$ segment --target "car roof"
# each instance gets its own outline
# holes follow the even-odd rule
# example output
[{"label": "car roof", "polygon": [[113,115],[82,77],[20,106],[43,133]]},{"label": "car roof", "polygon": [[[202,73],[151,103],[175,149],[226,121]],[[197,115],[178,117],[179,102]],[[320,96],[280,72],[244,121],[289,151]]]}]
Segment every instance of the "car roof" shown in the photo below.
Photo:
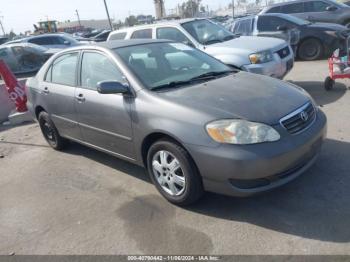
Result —
[{"label": "car roof", "polygon": [[[110,49],[114,49],[131,46],[141,45],[145,44],[158,43],[163,43],[174,42],[172,41],[167,40],[147,39],[132,39],[128,40],[114,40],[106,42],[104,42],[96,44],[96,46],[98,46]],[[89,46],[83,46],[79,48],[82,49],[83,49],[87,47]]]},{"label": "car roof", "polygon": [[131,27],[124,28],[110,32],[113,34],[125,32],[129,32],[131,30],[135,30],[150,29],[154,27],[161,26],[171,26],[178,25],[189,22],[197,20],[209,20],[206,18],[186,18],[188,19],[169,20],[164,20],[156,21],[155,23],[151,24],[143,25],[139,25]]}]

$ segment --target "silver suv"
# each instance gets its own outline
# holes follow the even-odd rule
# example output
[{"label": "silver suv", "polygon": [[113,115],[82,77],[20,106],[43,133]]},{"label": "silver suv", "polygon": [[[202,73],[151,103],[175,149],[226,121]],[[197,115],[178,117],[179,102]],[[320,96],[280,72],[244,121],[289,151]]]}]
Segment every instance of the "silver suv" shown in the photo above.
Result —
[{"label": "silver suv", "polygon": [[211,55],[232,67],[253,73],[261,74],[277,78],[282,78],[293,68],[294,62],[294,56],[291,47],[283,40],[266,37],[244,36],[236,36],[223,27],[212,22],[206,19],[187,19],[185,20],[179,20],[163,22],[155,24],[124,29],[112,32],[106,41],[126,39],[166,39],[184,43],[190,46],[194,47]]},{"label": "silver suv", "polygon": [[330,0],[298,0],[294,1],[272,5],[262,10],[261,14],[268,13],[282,13],[289,14],[308,20],[312,22],[320,22],[335,23],[344,25],[350,28],[350,6],[337,2]]}]

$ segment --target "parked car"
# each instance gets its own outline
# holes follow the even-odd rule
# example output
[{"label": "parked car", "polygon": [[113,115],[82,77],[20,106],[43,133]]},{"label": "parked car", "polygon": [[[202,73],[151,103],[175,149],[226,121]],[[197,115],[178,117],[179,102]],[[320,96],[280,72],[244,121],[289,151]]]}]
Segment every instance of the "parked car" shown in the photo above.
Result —
[{"label": "parked car", "polygon": [[6,37],[0,37],[0,45],[1,45],[7,42],[8,40],[8,38]]},{"label": "parked car", "polygon": [[296,53],[297,47],[300,41],[300,31],[297,27],[291,28],[281,27],[265,28],[265,24],[263,24],[259,16],[244,16],[244,17],[233,20],[225,25],[227,29],[236,35],[247,36],[272,37],[282,39],[289,43],[292,48],[294,53]]},{"label": "parked car", "polygon": [[64,50],[50,59],[35,77],[27,81],[28,109],[38,121],[44,136],[51,147],[58,150],[63,149],[68,139],[110,154],[147,168],[153,182],[161,194],[170,202],[180,205],[190,204],[199,199],[205,190],[235,196],[245,196],[273,189],[289,182],[305,172],[316,161],[326,134],[326,117],[313,100],[304,90],[292,84],[275,79],[232,69],[226,65],[201,51],[180,43],[157,40],[107,41],[99,46],[91,45]]},{"label": "parked car", "polygon": [[318,22],[335,23],[343,25],[350,28],[350,7],[345,4],[331,0],[298,0],[296,1],[292,1],[281,3],[275,4],[267,7],[262,10],[260,14],[273,13],[281,13],[290,14],[298,17],[304,19],[308,20],[312,22]]},{"label": "parked car", "polygon": [[57,50],[49,49],[36,45],[28,43],[16,43],[18,44],[0,45],[0,59],[4,61],[9,67],[13,73],[18,74],[25,74],[30,73],[37,72],[41,67]]},{"label": "parked car", "polygon": [[129,28],[112,32],[107,41],[125,39],[166,39],[184,43],[192,47],[195,47],[211,55],[232,67],[254,73],[261,74],[278,78],[282,78],[293,68],[294,62],[294,56],[291,48],[285,41],[278,39],[248,36],[236,36],[221,26],[207,19],[189,19],[185,20],[180,20],[164,22],[155,24]]},{"label": "parked car", "polygon": [[39,45],[48,48],[57,48],[62,49],[79,45],[81,45],[82,44],[68,34],[61,33],[63,34],[59,33],[57,34],[44,34],[20,39],[6,43],[6,44],[21,43],[29,43]]},{"label": "parked car", "polygon": [[88,43],[95,42],[102,42],[107,41],[107,39],[109,35],[111,32],[111,30],[105,30],[103,31],[97,35],[93,37],[89,38],[77,38],[78,41],[83,42],[90,42]]},{"label": "parked car", "polygon": [[237,20],[230,29],[236,34],[251,35],[259,36],[270,32],[274,32],[277,34],[283,33],[290,30],[297,30],[299,33],[294,33],[298,38],[296,52],[298,57],[302,60],[315,60],[329,55],[343,43],[343,35],[347,33],[347,28],[341,25],[326,23],[313,23],[290,15],[282,14],[266,14],[262,15],[252,16]]}]

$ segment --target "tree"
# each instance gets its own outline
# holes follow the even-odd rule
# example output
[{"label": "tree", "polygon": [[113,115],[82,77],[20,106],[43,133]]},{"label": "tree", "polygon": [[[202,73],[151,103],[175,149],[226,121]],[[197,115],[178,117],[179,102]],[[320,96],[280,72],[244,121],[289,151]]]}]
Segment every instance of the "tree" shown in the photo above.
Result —
[{"label": "tree", "polygon": [[[204,10],[202,8],[201,1],[203,0],[187,0],[187,1],[183,3],[180,7],[181,15],[183,18],[187,18],[194,17],[198,14],[200,10]],[[204,9],[205,11],[205,6]]]},{"label": "tree", "polygon": [[134,15],[132,15],[128,17],[125,19],[125,25],[129,26],[133,26],[137,24],[138,22],[138,21]]}]

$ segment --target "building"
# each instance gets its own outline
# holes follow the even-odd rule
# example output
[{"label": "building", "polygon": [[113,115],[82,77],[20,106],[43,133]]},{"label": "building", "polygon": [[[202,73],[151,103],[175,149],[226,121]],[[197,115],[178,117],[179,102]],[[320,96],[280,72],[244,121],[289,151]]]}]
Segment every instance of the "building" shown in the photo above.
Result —
[{"label": "building", "polygon": [[106,19],[102,20],[85,20],[77,21],[58,22],[57,25],[58,31],[62,32],[73,33],[78,31],[82,31],[85,29],[97,29],[99,30],[110,29],[109,21]]},{"label": "building", "polygon": [[154,0],[156,15],[156,19],[161,19],[165,17],[166,15],[164,3],[164,0]]}]

